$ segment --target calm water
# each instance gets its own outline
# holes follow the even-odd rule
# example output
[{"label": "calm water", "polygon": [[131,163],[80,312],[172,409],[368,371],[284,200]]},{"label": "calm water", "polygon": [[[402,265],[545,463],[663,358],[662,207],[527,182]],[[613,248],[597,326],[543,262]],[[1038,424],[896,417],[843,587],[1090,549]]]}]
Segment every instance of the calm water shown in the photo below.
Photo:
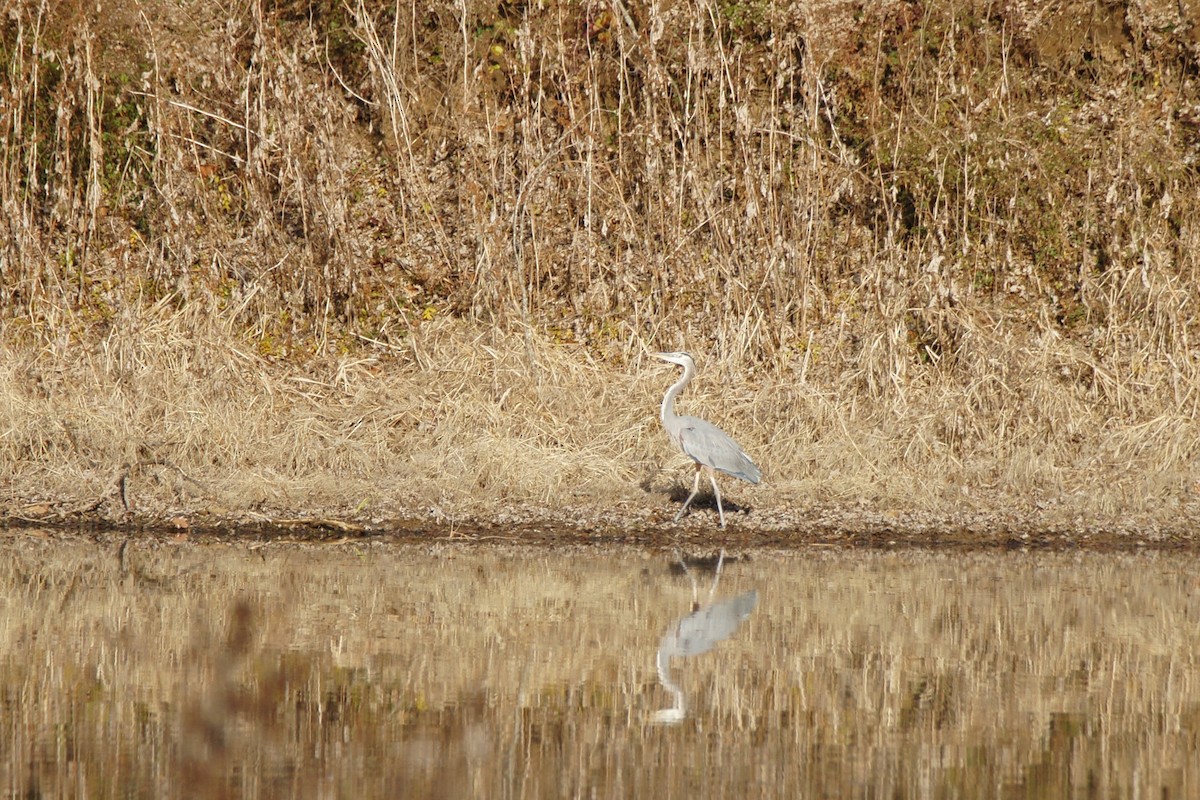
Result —
[{"label": "calm water", "polygon": [[116,546],[5,532],[0,542],[0,784],[4,796],[89,797],[945,797],[1200,797],[1200,603],[1195,590],[1200,563],[1192,556],[883,553],[813,549],[726,562],[714,590],[713,571],[673,569],[671,551],[529,549],[371,544],[238,546],[131,541],[121,557]]}]

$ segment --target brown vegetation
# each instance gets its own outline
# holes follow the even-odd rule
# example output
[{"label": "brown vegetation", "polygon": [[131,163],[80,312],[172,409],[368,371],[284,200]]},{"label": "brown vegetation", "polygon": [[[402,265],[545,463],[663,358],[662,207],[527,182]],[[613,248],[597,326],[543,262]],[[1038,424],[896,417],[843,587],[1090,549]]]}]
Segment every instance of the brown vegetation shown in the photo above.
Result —
[{"label": "brown vegetation", "polygon": [[849,506],[944,515],[999,511],[1039,520],[1186,524],[1197,517],[1199,367],[1196,358],[1200,23],[1175,3],[812,2],[391,4],[325,0],[233,4],[141,2],[103,11],[80,1],[15,0],[0,28],[0,488],[8,517],[68,514],[249,517],[305,512],[368,517],[493,515],[515,506],[623,509],[629,520],[666,520],[667,499],[644,491],[684,477],[656,426],[655,405],[672,374],[642,360],[646,350],[685,347],[698,357],[701,375],[684,403],[727,427],[764,466],[766,485],[732,492],[767,524],[792,524],[812,508]]}]

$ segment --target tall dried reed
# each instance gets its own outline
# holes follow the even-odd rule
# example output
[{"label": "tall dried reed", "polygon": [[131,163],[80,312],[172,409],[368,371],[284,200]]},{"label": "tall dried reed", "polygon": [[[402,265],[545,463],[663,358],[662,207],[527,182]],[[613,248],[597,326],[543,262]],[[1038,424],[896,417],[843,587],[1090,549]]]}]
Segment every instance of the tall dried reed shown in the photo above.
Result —
[{"label": "tall dried reed", "polygon": [[775,504],[855,500],[921,508],[1010,507],[1116,516],[1141,511],[1169,518],[1195,511],[1197,226],[1195,47],[1184,12],[1117,4],[1093,15],[981,3],[590,3],[580,4],[281,2],[234,7],[150,1],[102,14],[87,3],[17,0],[0,25],[4,63],[0,125],[0,324],[5,355],[0,447],[11,498],[89,498],[124,474],[156,472],[184,510],[202,493],[217,507],[377,504],[390,498],[438,506],[441,496],[594,500],[596,481],[636,482],[668,456],[652,425],[653,394],[666,375],[641,370],[645,350],[684,345],[701,357],[700,408],[719,417],[767,464]]}]

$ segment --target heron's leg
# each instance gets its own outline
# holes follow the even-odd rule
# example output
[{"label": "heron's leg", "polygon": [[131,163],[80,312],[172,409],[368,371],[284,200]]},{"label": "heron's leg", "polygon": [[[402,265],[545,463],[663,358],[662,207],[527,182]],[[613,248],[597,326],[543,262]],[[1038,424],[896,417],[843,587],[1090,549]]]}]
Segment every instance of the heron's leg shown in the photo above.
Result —
[{"label": "heron's leg", "polygon": [[715,471],[711,468],[707,468],[707,470],[714,492],[717,502],[721,527],[725,528],[725,522],[723,512],[721,496],[715,475]]},{"label": "heron's leg", "polygon": [[681,551],[676,547],[676,555],[679,562],[690,581],[693,591],[693,611],[698,610],[699,606],[698,599],[698,588],[695,577],[690,571]]},{"label": "heron's leg", "polygon": [[715,572],[714,579],[709,591],[708,603],[711,604],[716,589],[718,585],[725,556],[725,551],[723,547],[720,551],[719,557]]},{"label": "heron's leg", "polygon": [[675,516],[674,521],[678,522],[692,501],[698,493],[701,470],[701,466],[697,463],[695,478],[692,491],[691,493]]}]

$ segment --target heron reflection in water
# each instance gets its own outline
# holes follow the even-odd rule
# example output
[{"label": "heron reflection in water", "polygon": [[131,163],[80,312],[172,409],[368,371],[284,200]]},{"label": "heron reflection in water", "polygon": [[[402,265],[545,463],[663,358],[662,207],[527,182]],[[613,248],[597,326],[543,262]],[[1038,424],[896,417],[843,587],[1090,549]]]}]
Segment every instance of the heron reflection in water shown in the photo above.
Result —
[{"label": "heron reflection in water", "polygon": [[656,711],[652,720],[657,723],[674,724],[681,722],[686,716],[684,691],[670,679],[669,660],[674,656],[693,656],[709,652],[720,642],[730,637],[755,608],[757,601],[757,590],[714,604],[712,600],[719,581],[726,552],[722,550],[716,566],[715,575],[708,596],[708,602],[703,606],[699,603],[696,579],[680,554],[679,561],[692,583],[693,595],[693,612],[678,620],[669,627],[660,641],[656,656],[656,666],[660,683],[673,695],[673,706]]}]

